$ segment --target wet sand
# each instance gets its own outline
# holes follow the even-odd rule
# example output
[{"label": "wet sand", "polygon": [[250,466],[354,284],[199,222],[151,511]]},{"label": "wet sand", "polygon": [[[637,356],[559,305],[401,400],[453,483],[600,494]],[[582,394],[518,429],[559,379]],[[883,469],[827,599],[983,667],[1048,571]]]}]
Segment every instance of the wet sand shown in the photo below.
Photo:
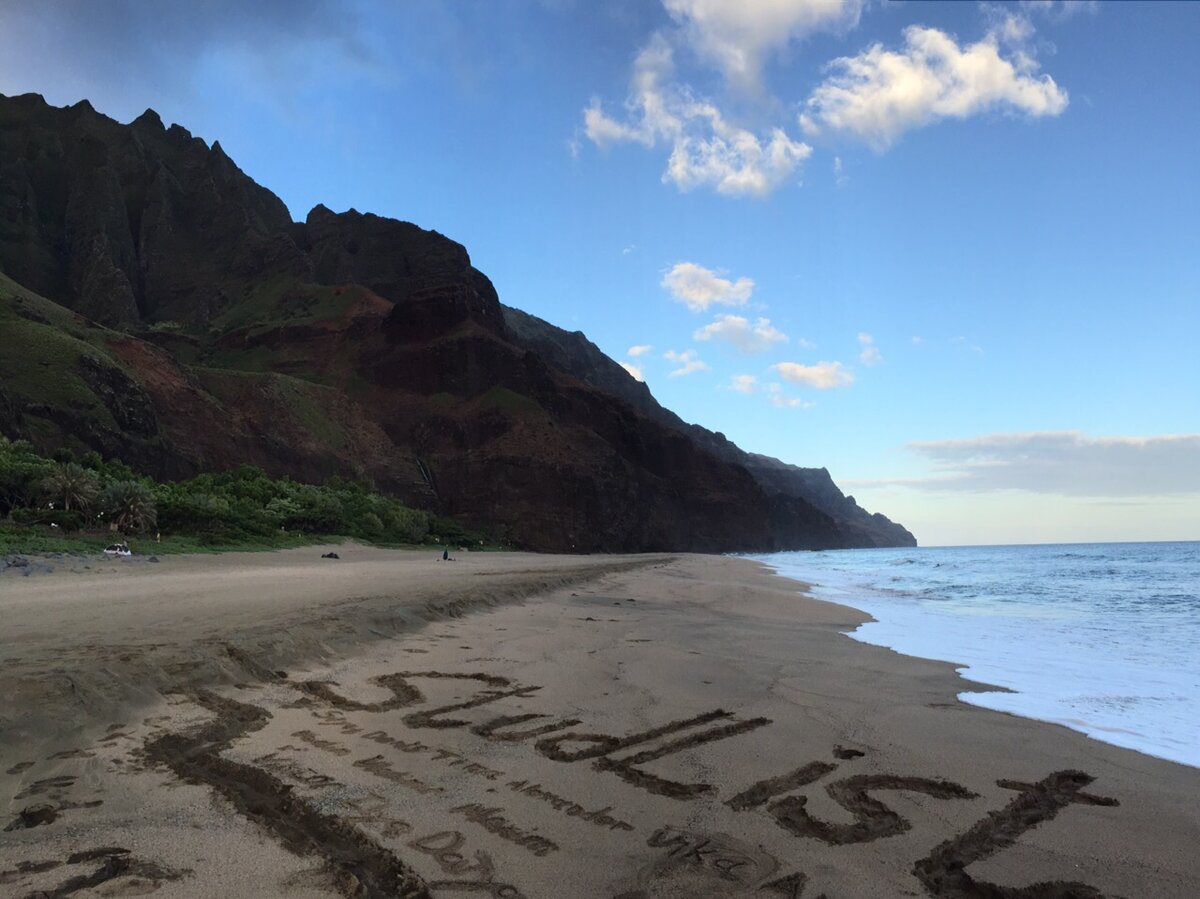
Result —
[{"label": "wet sand", "polygon": [[327,561],[318,548],[216,557],[165,557],[160,565],[61,561],[28,577],[0,572],[0,896],[468,896],[624,899],[671,897],[1194,897],[1200,895],[1200,771],[1098,743],[1064,728],[964,705],[955,698],[966,685],[948,664],[914,659],[843,636],[864,619],[860,612],[800,596],[796,585],[747,560],[706,556],[568,557],[462,553],[457,560],[349,546]]}]

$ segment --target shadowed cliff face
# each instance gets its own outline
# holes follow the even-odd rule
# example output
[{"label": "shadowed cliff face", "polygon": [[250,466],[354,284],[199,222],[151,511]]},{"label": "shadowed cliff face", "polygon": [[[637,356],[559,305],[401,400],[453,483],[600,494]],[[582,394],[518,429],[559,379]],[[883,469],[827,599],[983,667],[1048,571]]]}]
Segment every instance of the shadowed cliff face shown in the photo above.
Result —
[{"label": "shadowed cliff face", "polygon": [[580,332],[568,332],[520,310],[505,306],[502,310],[514,341],[538,353],[556,367],[571,374],[598,390],[624,401],[652,420],[684,435],[715,457],[745,469],[756,484],[785,509],[791,508],[786,500],[802,500],[831,517],[845,536],[856,546],[895,546],[916,545],[916,539],[906,529],[883,516],[866,512],[852,498],[844,495],[824,468],[802,468],[762,455],[745,452],[722,435],[684,421],[656,401],[645,384],[634,379],[618,364],[606,356]]},{"label": "shadowed cliff face", "polygon": [[280,271],[304,276],[308,263],[287,234],[291,219],[282,201],[246,177],[215,143],[211,148],[177,124],[167,128],[151,110],[126,127],[98,114],[84,101],[65,110],[48,106],[39,97],[27,95],[0,102],[0,267],[17,282],[99,322],[121,326],[164,320],[205,323],[221,310],[239,301],[247,287],[266,274]]},{"label": "shadowed cliff face", "polygon": [[743,452],[717,434],[683,423],[584,338],[502,306],[490,281],[473,267],[462,245],[408,223],[317,206],[303,223],[294,223],[280,200],[245,176],[224,153],[148,112],[127,127],[98,114],[85,103],[61,110],[29,96],[0,99],[0,271],[0,363],[0,432],[30,439],[43,448],[95,448],[161,478],[256,463],[272,474],[319,481],[334,475],[366,478],[410,503],[457,517],[524,547],[553,551],[738,550],[834,547],[912,542],[906,531],[880,517],[877,523],[838,491],[822,470],[797,469]]}]

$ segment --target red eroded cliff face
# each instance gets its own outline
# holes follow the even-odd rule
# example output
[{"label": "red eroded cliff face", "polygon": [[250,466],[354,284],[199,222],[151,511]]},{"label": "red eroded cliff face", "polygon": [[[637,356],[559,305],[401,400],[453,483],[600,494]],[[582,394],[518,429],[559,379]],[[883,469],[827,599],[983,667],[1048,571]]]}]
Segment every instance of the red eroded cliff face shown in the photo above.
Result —
[{"label": "red eroded cliff face", "polygon": [[678,420],[586,339],[502,306],[491,283],[459,243],[409,223],[317,206],[302,223],[293,222],[280,200],[245,176],[223,152],[148,113],[123,126],[81,104],[62,110],[28,96],[0,100],[0,345],[13,348],[0,354],[0,432],[32,440],[43,448],[93,448],[163,478],[249,464],[311,482],[337,475],[364,478],[410,503],[461,519],[522,547],[551,551],[758,550],[906,544],[915,541],[902,527],[862,511],[818,469],[799,469],[744,453],[721,436]]}]

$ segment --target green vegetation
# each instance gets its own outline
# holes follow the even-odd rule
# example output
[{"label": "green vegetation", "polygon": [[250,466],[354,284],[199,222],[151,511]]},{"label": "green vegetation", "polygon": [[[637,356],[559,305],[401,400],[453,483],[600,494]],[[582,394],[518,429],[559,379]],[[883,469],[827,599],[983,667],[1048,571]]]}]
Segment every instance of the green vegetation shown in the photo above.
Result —
[{"label": "green vegetation", "polygon": [[514,414],[526,412],[545,412],[536,400],[502,386],[494,386],[479,398],[480,408],[498,410],[504,412]]},{"label": "green vegetation", "polygon": [[331,319],[341,315],[357,295],[356,289],[337,286],[317,285],[300,282],[295,276],[280,274],[257,283],[247,291],[243,298],[213,320],[212,326],[219,333],[245,329],[248,334],[255,335],[282,327]]},{"label": "green vegetation", "polygon": [[57,466],[43,481],[39,488],[42,496],[49,501],[50,508],[57,507],[68,513],[74,511],[81,514],[88,512],[99,496],[100,481],[97,474],[77,463],[69,462]]},{"label": "green vegetation", "polygon": [[109,341],[120,339],[122,335],[98,325],[26,289],[0,273],[0,382],[4,393],[19,407],[25,407],[25,431],[48,445],[82,445],[63,422],[85,423],[89,429],[113,433],[120,430],[96,380],[119,381],[131,373],[109,348]]},{"label": "green vegetation", "polygon": [[111,417],[86,379],[86,371],[80,363],[82,356],[97,359],[101,367],[114,367],[114,363],[108,355],[87,342],[58,330],[52,325],[13,316],[0,319],[0,343],[6,350],[0,357],[0,381],[12,387],[14,395],[32,397],[41,402],[59,406],[71,405],[80,409],[88,409],[111,426]]},{"label": "green vegetation", "polygon": [[239,397],[245,392],[253,391],[257,395],[267,397],[281,419],[289,421],[290,425],[326,445],[340,450],[348,444],[349,437],[333,410],[344,401],[343,395],[336,390],[304,379],[274,372],[249,372],[194,367],[188,370],[203,386],[207,392],[229,406],[236,407],[244,403]]},{"label": "green vegetation", "polygon": [[280,548],[347,537],[389,546],[434,543],[480,546],[482,535],[465,530],[459,523],[410,508],[361,484],[335,477],[321,487],[268,477],[261,469],[245,465],[231,472],[204,474],[187,481],[157,483],[136,474],[120,462],[103,460],[96,452],[77,457],[63,450],[50,459],[37,453],[30,443],[0,438],[0,552],[98,551],[120,535],[130,537],[135,550],[156,553]]}]

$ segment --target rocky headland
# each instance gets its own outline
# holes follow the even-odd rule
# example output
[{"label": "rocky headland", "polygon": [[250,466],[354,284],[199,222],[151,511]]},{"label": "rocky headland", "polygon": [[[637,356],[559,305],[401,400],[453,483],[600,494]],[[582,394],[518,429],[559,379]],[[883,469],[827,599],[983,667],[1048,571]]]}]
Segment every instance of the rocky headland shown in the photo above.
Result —
[{"label": "rocky headland", "polygon": [[504,305],[460,243],[411,223],[317,206],[299,223],[276,196],[247,177],[223,151],[149,111],[125,126],[97,112],[85,101],[64,109],[26,95],[0,100],[0,435],[29,440],[40,449],[96,450],[157,478],[180,478],[254,463],[276,477],[319,482],[335,475],[365,480],[410,505],[452,516],[517,547],[549,551],[723,551],[915,545],[910,532],[843,495],[823,468],[802,468],[743,451],[721,435],[680,420],[586,338]]}]

